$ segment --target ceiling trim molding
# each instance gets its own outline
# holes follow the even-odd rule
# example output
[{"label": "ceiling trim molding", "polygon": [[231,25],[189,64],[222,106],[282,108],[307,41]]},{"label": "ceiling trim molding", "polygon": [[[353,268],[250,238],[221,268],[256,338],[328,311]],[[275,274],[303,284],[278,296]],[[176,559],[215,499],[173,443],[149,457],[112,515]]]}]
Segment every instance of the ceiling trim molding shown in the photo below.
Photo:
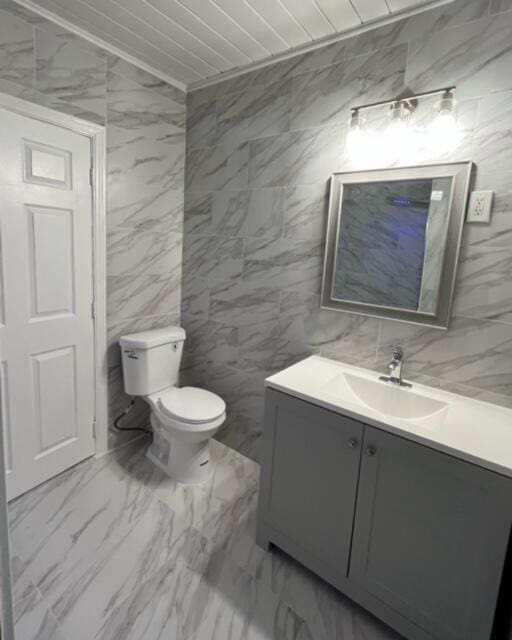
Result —
[{"label": "ceiling trim molding", "polygon": [[75,25],[68,20],[59,16],[50,10],[41,7],[31,0],[15,0],[15,2],[38,15],[51,21],[59,25],[69,31],[98,46],[141,69],[155,76],[185,93],[187,90],[187,85],[164,73],[119,48],[100,37],[94,35],[82,28]]},{"label": "ceiling trim molding", "polygon": [[381,26],[385,26],[395,22],[450,3],[454,0],[431,0],[430,2],[394,13],[384,18],[378,18],[347,30],[298,46],[291,50],[277,54],[263,60],[247,64],[228,71],[222,72],[217,75],[193,82],[187,85],[188,92],[204,88],[249,72],[269,66],[280,61],[289,59],[301,54],[356,36]]}]

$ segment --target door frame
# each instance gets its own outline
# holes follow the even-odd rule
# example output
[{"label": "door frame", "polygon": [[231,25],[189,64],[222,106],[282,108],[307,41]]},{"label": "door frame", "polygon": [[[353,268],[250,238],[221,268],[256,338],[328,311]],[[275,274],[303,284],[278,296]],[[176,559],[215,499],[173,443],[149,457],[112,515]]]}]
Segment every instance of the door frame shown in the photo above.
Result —
[{"label": "door frame", "polygon": [[66,129],[89,138],[91,143],[91,171],[93,243],[92,249],[93,271],[93,300],[95,404],[94,436],[97,456],[106,453],[108,449],[107,358],[106,285],[106,131],[105,126],[87,121],[4,93],[0,93],[0,108],[43,122]]}]

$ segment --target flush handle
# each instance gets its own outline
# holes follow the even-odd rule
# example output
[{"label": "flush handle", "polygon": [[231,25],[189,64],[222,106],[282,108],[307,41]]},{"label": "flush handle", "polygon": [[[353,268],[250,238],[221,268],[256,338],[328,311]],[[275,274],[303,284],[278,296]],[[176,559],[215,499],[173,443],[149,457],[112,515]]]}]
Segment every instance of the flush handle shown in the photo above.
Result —
[{"label": "flush handle", "polygon": [[358,442],[357,438],[351,437],[348,442],[349,448],[353,449],[357,448],[358,444]]},{"label": "flush handle", "polygon": [[372,445],[368,445],[366,448],[366,453],[369,457],[373,457],[374,456],[376,452],[376,448]]}]

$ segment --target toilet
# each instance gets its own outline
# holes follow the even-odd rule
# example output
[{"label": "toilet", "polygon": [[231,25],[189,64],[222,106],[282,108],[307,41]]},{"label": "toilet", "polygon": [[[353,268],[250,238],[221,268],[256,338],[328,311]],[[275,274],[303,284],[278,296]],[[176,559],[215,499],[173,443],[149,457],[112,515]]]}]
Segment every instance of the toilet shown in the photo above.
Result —
[{"label": "toilet", "polygon": [[177,387],[183,347],[186,336],[184,329],[175,325],[163,328],[122,336],[119,340],[121,348],[125,392],[132,396],[142,396],[151,407],[151,423],[153,430],[153,441],[146,454],[153,463],[173,479],[186,484],[193,484],[206,481],[214,471],[210,454],[209,441],[226,419],[226,406],[222,398],[206,390],[189,386]]}]

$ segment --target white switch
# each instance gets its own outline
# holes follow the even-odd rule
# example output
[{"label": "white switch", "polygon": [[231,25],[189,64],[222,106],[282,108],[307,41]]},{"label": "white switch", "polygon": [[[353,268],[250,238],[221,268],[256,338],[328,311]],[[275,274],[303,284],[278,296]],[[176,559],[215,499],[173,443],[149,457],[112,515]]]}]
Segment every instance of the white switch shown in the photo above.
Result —
[{"label": "white switch", "polygon": [[473,191],[471,194],[469,204],[466,220],[470,222],[488,223],[490,220],[493,197],[493,191]]}]

